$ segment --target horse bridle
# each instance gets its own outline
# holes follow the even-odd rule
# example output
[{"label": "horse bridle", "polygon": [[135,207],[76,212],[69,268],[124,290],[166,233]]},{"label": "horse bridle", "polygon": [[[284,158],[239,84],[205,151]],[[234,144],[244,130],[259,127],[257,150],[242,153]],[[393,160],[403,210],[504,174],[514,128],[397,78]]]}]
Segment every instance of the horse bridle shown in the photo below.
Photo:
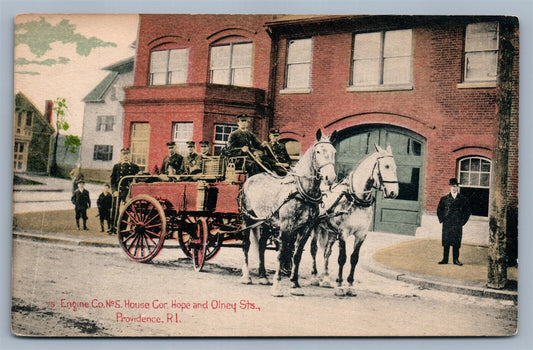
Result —
[{"label": "horse bridle", "polygon": [[[356,205],[362,207],[369,207],[374,203],[375,199],[371,194],[372,190],[364,191],[363,194],[366,198],[360,198],[354,190],[353,185],[350,178],[348,181],[348,191],[344,193],[348,199]],[[380,159],[394,156],[390,154],[377,157],[371,174],[371,178],[369,180],[374,178],[374,174],[377,169],[377,176],[379,183],[377,187],[373,180],[371,188],[377,189],[379,190],[383,190],[385,184],[390,183],[398,183],[398,180],[389,180],[383,179],[381,168],[381,164]]]},{"label": "horse bridle", "polygon": [[381,168],[381,164],[380,159],[387,158],[393,158],[393,155],[389,154],[381,156],[379,156],[376,160],[372,173],[373,175],[377,167],[377,175],[379,183],[378,187],[372,186],[375,188],[380,189],[378,190],[383,190],[384,186],[389,183],[396,184],[398,184],[398,180],[389,180],[383,179]]},{"label": "horse bridle", "polygon": [[317,163],[315,149],[319,144],[323,143],[327,143],[331,145],[331,142],[327,141],[319,141],[313,145],[313,156],[312,161],[314,166],[312,167],[315,169],[316,173],[316,175],[315,175],[317,179],[320,179],[320,172],[323,167],[330,165],[334,166],[335,164],[335,162],[334,161],[326,162],[325,164],[319,165]]}]

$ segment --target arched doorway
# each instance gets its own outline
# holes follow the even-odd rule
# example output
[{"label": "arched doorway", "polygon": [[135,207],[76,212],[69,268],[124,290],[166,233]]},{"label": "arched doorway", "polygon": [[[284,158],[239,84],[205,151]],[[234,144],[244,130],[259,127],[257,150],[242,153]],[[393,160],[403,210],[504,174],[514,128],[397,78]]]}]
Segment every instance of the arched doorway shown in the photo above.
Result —
[{"label": "arched doorway", "polygon": [[390,143],[395,159],[399,184],[399,196],[395,199],[384,199],[381,191],[377,193],[374,208],[374,216],[371,230],[376,231],[389,232],[414,235],[416,229],[420,224],[420,217],[423,186],[426,142],[425,138],[409,130],[389,125],[375,124],[349,128],[340,132],[339,140],[335,145],[337,152],[336,166],[339,180],[343,179],[360,160],[375,151],[375,143],[385,148]]}]

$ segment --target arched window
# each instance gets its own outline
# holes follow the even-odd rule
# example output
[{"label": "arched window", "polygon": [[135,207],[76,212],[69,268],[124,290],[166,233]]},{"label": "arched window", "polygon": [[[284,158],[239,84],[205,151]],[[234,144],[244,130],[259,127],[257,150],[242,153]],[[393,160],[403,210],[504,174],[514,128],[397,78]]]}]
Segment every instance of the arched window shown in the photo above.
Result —
[{"label": "arched window", "polygon": [[248,87],[252,86],[252,57],[253,45],[248,38],[233,36],[218,41],[210,46],[210,82],[216,84],[242,86]]},{"label": "arched window", "polygon": [[459,163],[459,178],[461,193],[468,197],[470,201],[472,210],[472,215],[484,216],[488,216],[490,187],[491,179],[491,161],[485,158],[479,157],[468,157],[460,160]]}]

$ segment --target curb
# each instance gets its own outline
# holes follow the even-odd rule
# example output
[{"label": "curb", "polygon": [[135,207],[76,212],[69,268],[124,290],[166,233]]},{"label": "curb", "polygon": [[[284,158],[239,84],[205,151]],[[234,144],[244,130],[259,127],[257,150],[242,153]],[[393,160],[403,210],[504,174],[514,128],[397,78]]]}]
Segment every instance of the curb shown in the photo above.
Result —
[{"label": "curb", "polygon": [[465,282],[461,284],[459,280],[442,279],[438,279],[434,277],[426,275],[421,275],[405,271],[399,270],[386,266],[373,260],[372,263],[363,267],[368,271],[374,273],[383,277],[417,285],[424,289],[434,289],[459,294],[488,298],[506,300],[510,300],[516,303],[518,300],[518,292],[514,291],[491,289],[475,283],[469,284]]},{"label": "curb", "polygon": [[71,245],[82,246],[105,247],[118,247],[118,242],[114,243],[112,242],[96,241],[81,239],[76,239],[64,237],[52,236],[43,235],[25,232],[13,232],[13,237],[23,239],[35,241],[44,241],[54,243],[59,243]]}]

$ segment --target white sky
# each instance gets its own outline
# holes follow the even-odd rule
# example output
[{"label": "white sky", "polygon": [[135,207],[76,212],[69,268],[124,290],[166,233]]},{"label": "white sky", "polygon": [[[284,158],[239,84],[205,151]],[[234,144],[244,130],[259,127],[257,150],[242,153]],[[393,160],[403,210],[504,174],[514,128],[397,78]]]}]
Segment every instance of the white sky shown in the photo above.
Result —
[{"label": "white sky", "polygon": [[41,61],[51,58],[66,57],[71,60],[66,64],[57,64],[52,66],[38,65],[33,65],[14,66],[15,71],[26,71],[39,72],[41,75],[14,74],[14,93],[21,92],[29,98],[40,111],[44,113],[45,100],[54,100],[58,97],[65,97],[68,108],[67,117],[70,127],[66,133],[77,135],[81,137],[84,107],[82,100],[109,72],[101,69],[114,63],[135,55],[135,51],[129,46],[136,40],[138,28],[138,15],[132,14],[113,15],[109,14],[95,14],[91,15],[83,14],[66,15],[58,14],[29,14],[16,16],[15,24],[38,20],[43,16],[51,25],[55,25],[64,19],[68,19],[70,23],[76,25],[75,32],[89,38],[94,36],[106,42],[115,42],[118,47],[99,47],[92,50],[88,56],[83,56],[76,54],[76,44],[63,44],[57,41],[51,45],[52,50],[48,51],[45,55],[38,57],[31,53],[27,45],[23,44],[16,46],[14,59],[21,57],[31,60]]}]

